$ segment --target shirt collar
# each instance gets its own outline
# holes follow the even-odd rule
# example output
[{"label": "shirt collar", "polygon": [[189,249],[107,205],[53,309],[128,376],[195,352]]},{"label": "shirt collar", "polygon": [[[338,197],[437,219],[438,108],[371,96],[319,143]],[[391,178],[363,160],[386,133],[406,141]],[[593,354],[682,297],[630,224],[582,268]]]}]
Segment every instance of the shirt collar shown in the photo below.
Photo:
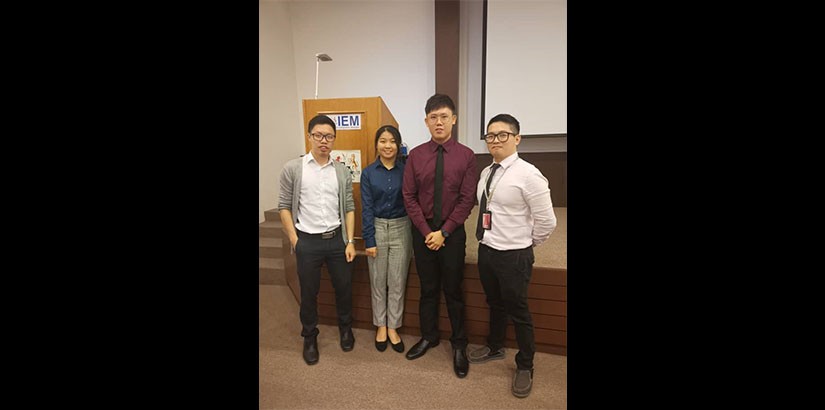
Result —
[{"label": "shirt collar", "polygon": [[[451,138],[447,141],[445,143],[441,144],[444,148],[444,152],[449,152],[456,143],[456,141],[455,136],[451,136]],[[437,143],[431,138],[428,142],[430,145],[429,147],[432,152],[436,152],[439,144]]]},{"label": "shirt collar", "polygon": [[[369,166],[376,169],[380,169],[384,170],[391,171],[386,168],[381,161],[380,156],[375,159],[375,161]],[[393,170],[394,170],[402,166],[403,162],[397,159],[399,158],[396,158],[395,166],[394,166]]]},{"label": "shirt collar", "polygon": [[[314,158],[311,152],[307,152],[302,158],[303,158],[303,164],[305,165],[311,163],[309,162],[314,162],[320,166]],[[330,154],[330,156],[329,161],[323,166],[331,166],[334,161],[334,160]]]},{"label": "shirt collar", "polygon": [[[513,164],[518,160],[518,153],[517,151],[507,157],[499,163],[501,165],[502,169],[506,169],[507,168]],[[491,166],[496,163],[494,160],[487,168],[493,167]]]}]

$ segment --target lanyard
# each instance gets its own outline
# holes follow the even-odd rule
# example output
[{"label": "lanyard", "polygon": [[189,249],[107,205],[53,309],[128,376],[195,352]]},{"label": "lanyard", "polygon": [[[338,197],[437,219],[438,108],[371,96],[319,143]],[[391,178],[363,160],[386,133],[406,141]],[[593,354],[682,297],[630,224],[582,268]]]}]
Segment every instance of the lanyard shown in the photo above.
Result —
[{"label": "lanyard", "polygon": [[[487,199],[488,206],[490,205],[489,204],[492,200],[493,194],[504,175],[509,168],[509,166],[506,168],[502,166],[500,167],[504,170],[502,170],[499,180],[494,184],[488,192],[486,188],[486,183],[485,186],[484,194]],[[488,178],[490,178],[490,175],[488,175]]]}]

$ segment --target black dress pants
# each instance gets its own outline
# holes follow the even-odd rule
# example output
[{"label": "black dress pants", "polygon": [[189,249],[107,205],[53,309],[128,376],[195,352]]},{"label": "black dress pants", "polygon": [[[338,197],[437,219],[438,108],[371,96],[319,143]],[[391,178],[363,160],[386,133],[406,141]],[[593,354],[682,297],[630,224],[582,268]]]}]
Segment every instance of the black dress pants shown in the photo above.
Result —
[{"label": "black dress pants", "polygon": [[500,251],[479,243],[478,258],[479,277],[486,295],[486,299],[490,309],[490,320],[488,342],[489,347],[494,351],[504,346],[508,317],[512,319],[519,349],[515,359],[518,369],[533,369],[533,360],[535,352],[534,331],[531,315],[528,308],[527,296],[534,260],[533,247],[517,250]]},{"label": "black dress pants", "polygon": [[306,337],[316,336],[319,332],[317,326],[318,322],[317,299],[320,287],[321,271],[322,264],[326,263],[330,278],[334,288],[339,330],[344,331],[351,328],[352,322],[352,263],[347,263],[345,252],[346,246],[342,240],[340,226],[334,237],[324,240],[320,234],[308,234],[297,230],[299,239],[296,248],[297,271],[300,285],[301,300],[300,307],[300,318],[302,325],[301,336]]},{"label": "black dress pants", "polygon": [[459,225],[445,242],[446,246],[437,251],[430,250],[424,243],[424,236],[412,225],[413,247],[416,267],[420,281],[421,292],[419,306],[421,336],[430,342],[434,342],[440,339],[438,325],[440,296],[442,287],[445,299],[452,331],[450,340],[453,348],[465,348],[468,342],[464,324],[464,307],[462,287],[466,240],[466,233],[463,225]]}]

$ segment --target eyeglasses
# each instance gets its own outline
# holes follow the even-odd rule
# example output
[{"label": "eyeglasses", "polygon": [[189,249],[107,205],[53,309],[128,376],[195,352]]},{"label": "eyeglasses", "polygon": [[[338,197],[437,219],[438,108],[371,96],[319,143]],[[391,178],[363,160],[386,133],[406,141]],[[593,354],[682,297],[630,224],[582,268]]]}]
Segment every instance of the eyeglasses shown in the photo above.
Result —
[{"label": "eyeglasses", "polygon": [[427,119],[430,123],[437,123],[439,119],[443,123],[447,123],[452,117],[452,115],[443,114],[441,115],[436,115],[435,114],[428,116]]},{"label": "eyeglasses", "polygon": [[496,138],[501,142],[505,142],[512,136],[517,135],[510,132],[503,131],[498,133],[489,133],[484,135],[484,139],[485,139],[487,143],[493,143]]},{"label": "eyeglasses", "polygon": [[334,141],[336,137],[334,134],[329,134],[311,133],[310,136],[316,141],[322,141],[322,139],[326,139],[328,141]]}]

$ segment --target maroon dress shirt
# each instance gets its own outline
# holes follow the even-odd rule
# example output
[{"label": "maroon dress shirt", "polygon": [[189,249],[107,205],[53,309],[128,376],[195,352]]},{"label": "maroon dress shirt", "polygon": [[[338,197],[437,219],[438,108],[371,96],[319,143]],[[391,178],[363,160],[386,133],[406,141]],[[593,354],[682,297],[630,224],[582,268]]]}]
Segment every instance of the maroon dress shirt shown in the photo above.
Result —
[{"label": "maroon dress shirt", "polygon": [[[451,137],[444,145],[444,178],[442,192],[442,218],[444,222],[441,228],[451,233],[467,219],[475,203],[475,194],[479,176],[473,151],[457,141],[455,137]],[[433,218],[434,182],[437,150],[438,144],[431,140],[412,149],[407,159],[404,172],[402,192],[405,207],[412,222],[425,238],[432,230],[426,221]]]}]

